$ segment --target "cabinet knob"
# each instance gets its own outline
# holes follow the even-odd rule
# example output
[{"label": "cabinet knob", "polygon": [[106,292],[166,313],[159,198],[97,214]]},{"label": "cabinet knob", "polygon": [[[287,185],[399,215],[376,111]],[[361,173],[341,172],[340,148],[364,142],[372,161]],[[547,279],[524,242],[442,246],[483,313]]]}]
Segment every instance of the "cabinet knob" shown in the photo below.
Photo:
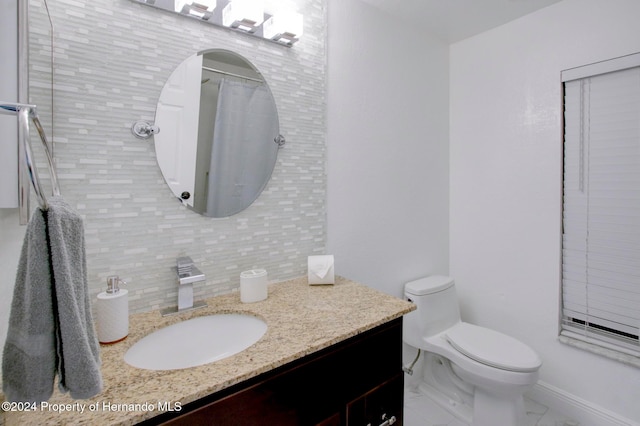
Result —
[{"label": "cabinet knob", "polygon": [[386,417],[387,417],[386,413],[382,415],[381,419],[385,421],[379,425],[382,426],[390,426],[396,423],[397,420],[395,416],[391,416],[391,417],[387,419]]}]

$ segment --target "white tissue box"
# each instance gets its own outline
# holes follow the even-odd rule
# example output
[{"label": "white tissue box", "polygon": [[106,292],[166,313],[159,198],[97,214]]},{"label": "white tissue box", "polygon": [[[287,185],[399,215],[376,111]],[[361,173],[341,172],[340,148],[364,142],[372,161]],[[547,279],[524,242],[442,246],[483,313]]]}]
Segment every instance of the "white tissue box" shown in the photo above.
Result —
[{"label": "white tissue box", "polygon": [[317,256],[308,256],[308,281],[309,285],[335,284],[334,257],[333,255],[321,255]]}]

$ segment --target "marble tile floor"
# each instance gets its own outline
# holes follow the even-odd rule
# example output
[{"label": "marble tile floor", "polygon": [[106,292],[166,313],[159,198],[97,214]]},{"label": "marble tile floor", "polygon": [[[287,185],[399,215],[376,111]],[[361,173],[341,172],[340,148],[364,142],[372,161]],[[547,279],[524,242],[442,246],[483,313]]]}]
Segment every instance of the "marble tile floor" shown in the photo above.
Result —
[{"label": "marble tile floor", "polygon": [[[404,423],[405,426],[469,426],[468,424],[458,419],[448,412],[439,406],[427,396],[416,390],[405,388]],[[525,398],[525,408],[527,413],[526,422],[523,426],[562,426],[579,425],[577,423],[568,419],[560,414],[548,409],[547,407],[532,400]]]}]

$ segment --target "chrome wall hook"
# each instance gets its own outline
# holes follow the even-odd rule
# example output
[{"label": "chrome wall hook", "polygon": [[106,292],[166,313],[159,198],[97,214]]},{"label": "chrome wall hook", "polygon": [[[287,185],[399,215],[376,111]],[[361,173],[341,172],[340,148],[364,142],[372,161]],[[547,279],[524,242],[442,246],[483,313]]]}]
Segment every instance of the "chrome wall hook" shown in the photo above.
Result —
[{"label": "chrome wall hook", "polygon": [[142,139],[146,139],[150,138],[154,134],[160,133],[160,128],[154,124],[141,120],[132,123],[131,130],[132,134],[138,138]]}]

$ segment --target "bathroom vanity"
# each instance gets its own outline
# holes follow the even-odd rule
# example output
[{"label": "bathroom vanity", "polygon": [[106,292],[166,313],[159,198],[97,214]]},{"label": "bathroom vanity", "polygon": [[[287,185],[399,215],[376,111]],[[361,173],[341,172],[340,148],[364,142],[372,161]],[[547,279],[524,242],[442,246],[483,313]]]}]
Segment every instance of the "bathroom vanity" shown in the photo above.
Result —
[{"label": "bathroom vanity", "polygon": [[402,324],[400,317],[386,324],[306,357],[182,407],[181,413],[169,412],[145,421],[144,425],[179,425],[214,424],[218,426],[258,425],[267,423],[281,426],[294,425],[379,425],[390,419],[398,425],[402,425],[403,391],[403,380],[401,368]]},{"label": "bathroom vanity", "polygon": [[[403,386],[402,365],[402,316],[416,308],[413,304],[337,276],[335,285],[309,286],[305,277],[270,285],[267,300],[254,303],[241,303],[239,292],[207,299],[208,307],[168,317],[161,317],[158,311],[132,315],[130,319],[130,336],[120,343],[101,347],[104,391],[91,400],[73,400],[56,392],[48,404],[69,404],[70,410],[62,412],[41,409],[31,412],[6,412],[6,425],[27,424],[108,424],[112,425],[157,424],[177,425],[181,424],[250,425],[260,424],[289,425],[402,425]],[[267,332],[257,343],[241,352],[210,364],[178,370],[156,371],[131,367],[123,361],[124,353],[137,341],[153,331],[184,320],[214,313],[239,313],[257,316],[267,323]]]}]

